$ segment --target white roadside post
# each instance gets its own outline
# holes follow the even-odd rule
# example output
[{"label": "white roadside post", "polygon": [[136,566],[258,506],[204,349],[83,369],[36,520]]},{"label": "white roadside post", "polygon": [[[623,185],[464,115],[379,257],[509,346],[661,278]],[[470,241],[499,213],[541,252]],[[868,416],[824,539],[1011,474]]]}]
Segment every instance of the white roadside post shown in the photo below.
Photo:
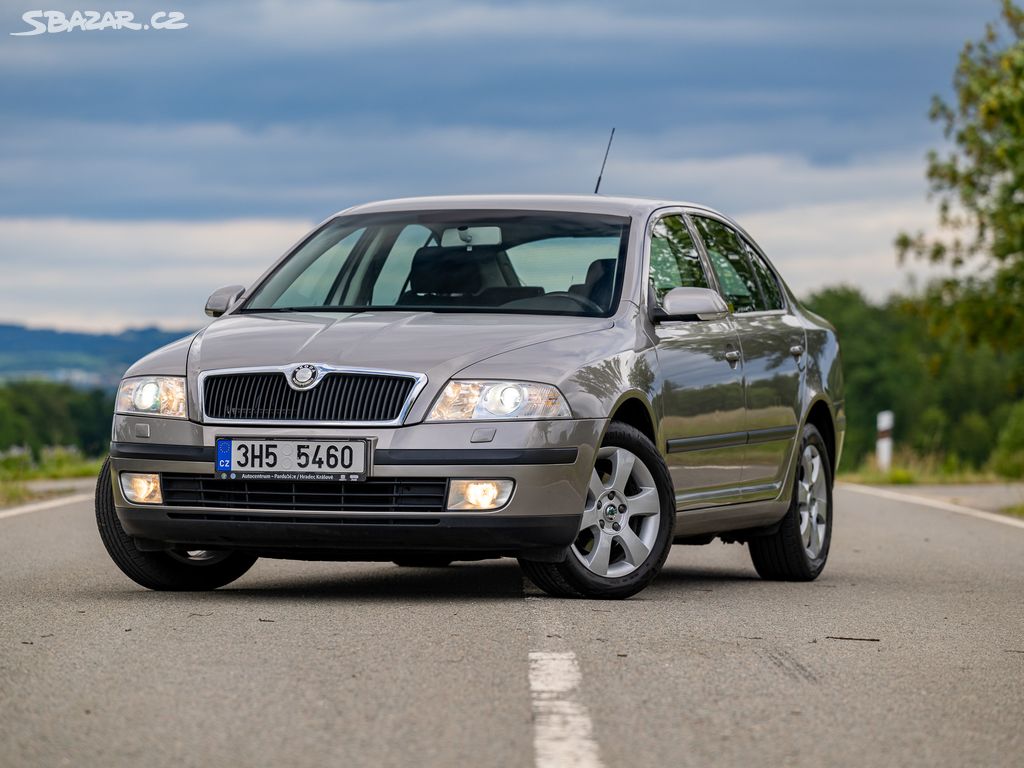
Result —
[{"label": "white roadside post", "polygon": [[891,470],[893,448],[892,433],[894,422],[894,413],[890,409],[878,413],[876,419],[877,436],[876,441],[876,462],[880,471],[887,472]]}]

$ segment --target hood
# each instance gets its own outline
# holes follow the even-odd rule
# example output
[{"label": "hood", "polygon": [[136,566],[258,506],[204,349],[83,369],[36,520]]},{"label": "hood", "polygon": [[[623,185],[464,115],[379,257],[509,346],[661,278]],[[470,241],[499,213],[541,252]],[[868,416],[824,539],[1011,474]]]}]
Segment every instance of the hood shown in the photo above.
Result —
[{"label": "hood", "polygon": [[462,368],[490,357],[541,342],[612,327],[611,319],[560,316],[410,312],[237,314],[223,317],[198,334],[189,352],[188,371],[190,382],[195,382],[200,372],[226,368],[273,367],[298,363],[310,363],[422,373],[429,377],[428,390],[435,391]]}]

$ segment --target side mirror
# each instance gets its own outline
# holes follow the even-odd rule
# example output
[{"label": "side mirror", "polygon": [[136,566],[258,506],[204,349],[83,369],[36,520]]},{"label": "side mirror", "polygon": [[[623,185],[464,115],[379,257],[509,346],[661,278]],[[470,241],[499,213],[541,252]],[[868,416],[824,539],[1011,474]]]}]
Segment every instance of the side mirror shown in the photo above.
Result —
[{"label": "side mirror", "polygon": [[208,299],[205,308],[205,313],[211,317],[219,317],[229,310],[231,307],[241,296],[245,290],[244,286],[235,285],[218,288]]},{"label": "side mirror", "polygon": [[670,290],[664,297],[661,308],[655,310],[654,317],[655,322],[662,322],[668,320],[713,320],[725,318],[729,313],[729,308],[722,297],[715,291],[707,288],[689,287],[681,287]]}]

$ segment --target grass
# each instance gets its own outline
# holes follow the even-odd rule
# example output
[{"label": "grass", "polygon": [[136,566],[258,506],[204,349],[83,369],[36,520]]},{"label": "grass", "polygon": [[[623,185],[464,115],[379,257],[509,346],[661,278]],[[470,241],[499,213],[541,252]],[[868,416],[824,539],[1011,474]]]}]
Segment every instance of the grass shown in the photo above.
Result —
[{"label": "grass", "polygon": [[878,484],[908,485],[919,484],[968,484],[1001,482],[1006,480],[989,470],[966,466],[955,460],[933,456],[921,456],[908,451],[898,451],[894,457],[891,469],[887,473],[880,470],[872,457],[867,458],[858,468],[849,471],[840,469],[838,480],[871,485]]},{"label": "grass", "polygon": [[5,480],[0,480],[0,509],[48,499],[73,493],[74,488],[61,488],[41,490],[32,489],[24,482]]},{"label": "grass", "polygon": [[1003,509],[1002,513],[1012,516],[1024,518],[1024,505],[1018,505],[1020,506],[1011,507]]},{"label": "grass", "polygon": [[102,458],[86,458],[74,451],[60,450],[45,451],[39,461],[34,461],[27,455],[10,455],[0,459],[0,482],[15,483],[40,479],[66,479],[92,477],[98,474],[103,462]]},{"label": "grass", "polygon": [[13,506],[52,497],[68,491],[58,489],[36,490],[29,486],[29,481],[53,479],[57,480],[94,477],[99,473],[103,460],[84,457],[77,452],[64,449],[51,449],[43,452],[37,461],[27,454],[8,454],[0,459],[0,507]]},{"label": "grass", "polygon": [[23,483],[17,482],[0,480],[0,507],[4,507],[13,506],[25,503],[38,499],[39,495],[34,493],[26,487]]}]

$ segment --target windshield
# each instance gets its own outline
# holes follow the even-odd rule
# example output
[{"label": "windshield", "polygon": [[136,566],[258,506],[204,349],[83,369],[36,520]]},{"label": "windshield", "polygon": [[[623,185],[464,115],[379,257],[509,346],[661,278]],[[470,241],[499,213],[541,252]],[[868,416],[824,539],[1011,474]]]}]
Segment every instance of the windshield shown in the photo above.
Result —
[{"label": "windshield", "polygon": [[424,211],[346,216],[334,219],[315,232],[256,289],[241,311],[251,312],[400,310],[472,313],[487,312],[607,316],[613,313],[620,294],[630,219],[616,216],[557,212],[503,211]]}]

